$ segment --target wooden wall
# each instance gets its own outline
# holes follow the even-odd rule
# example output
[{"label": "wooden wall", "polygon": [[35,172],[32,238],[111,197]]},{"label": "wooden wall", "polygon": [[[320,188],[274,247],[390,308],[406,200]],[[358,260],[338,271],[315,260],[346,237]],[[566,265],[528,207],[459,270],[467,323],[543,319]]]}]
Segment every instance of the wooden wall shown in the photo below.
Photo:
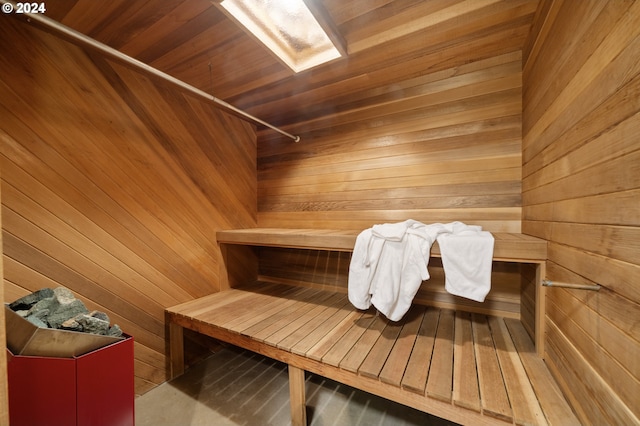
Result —
[{"label": "wooden wall", "polygon": [[[302,134],[302,141],[296,144],[278,137],[271,132],[259,132],[258,155],[258,224],[267,227],[323,227],[341,229],[363,229],[377,223],[401,221],[410,218],[428,223],[458,221],[483,225],[487,230],[519,232],[521,220],[521,53],[516,43],[509,40],[499,54],[488,56],[487,49],[480,49],[472,61],[443,60],[442,56],[454,54],[455,48],[447,51],[432,50],[405,63],[379,68],[378,63],[364,69],[347,84],[332,84],[323,88],[322,96],[333,99],[334,110],[324,116],[286,127],[294,134]],[[371,88],[370,79],[386,81],[384,85]]]},{"label": "wooden wall", "polygon": [[[520,48],[526,34],[519,27],[509,40],[491,41],[493,37],[481,32],[473,42],[479,47],[471,58],[452,58],[458,50],[450,46],[428,50],[420,57],[401,58],[402,48],[398,43],[398,64],[371,63],[348,81],[329,84],[331,76],[320,71],[307,83],[317,85],[327,78],[327,83],[316,96],[331,100],[332,109],[323,116],[288,126],[287,130],[303,138],[298,144],[285,140],[272,132],[260,131],[258,138],[258,225],[264,227],[363,229],[378,223],[402,221],[411,218],[428,223],[458,221],[481,225],[489,231],[521,232],[521,106],[522,58]],[[493,277],[494,287],[486,303],[482,304],[449,295],[444,290],[444,272],[437,258],[430,263],[431,279],[423,285],[416,299],[424,303],[479,312],[497,312],[520,318],[520,277],[517,265],[495,264]],[[301,256],[330,266],[326,272],[315,270],[313,275],[291,278],[297,282],[320,284],[326,280],[337,280],[337,288],[344,290],[349,258],[312,259],[323,254],[312,252]],[[261,265],[262,277],[293,276],[297,266],[290,256],[272,251],[268,260]],[[317,113],[313,105],[300,104],[302,118],[307,108]],[[305,76],[300,76],[301,92],[312,92],[305,88]],[[354,64],[365,59],[355,55],[350,59]],[[288,272],[277,269],[284,264]],[[307,93],[304,99],[315,99]]]},{"label": "wooden wall", "polygon": [[[7,374],[2,374],[0,377],[0,424],[5,425],[9,424],[8,402],[8,389]],[[7,358],[6,351],[6,333],[4,325],[5,322],[4,307],[0,313],[0,368],[6,369]],[[0,305],[4,305],[4,272],[2,255],[3,249],[2,238],[2,234],[0,231]],[[0,230],[2,225],[2,213],[0,208]],[[0,202],[2,199],[2,191],[0,185]],[[0,162],[0,179],[2,174],[2,168]]]},{"label": "wooden wall", "polygon": [[524,52],[523,173],[523,232],[549,240],[548,276],[552,280],[603,285],[599,292],[549,289],[547,299],[546,361],[552,368],[584,424],[640,424],[640,207],[640,2],[618,0],[585,2],[548,0],[541,2],[531,37]]},{"label": "wooden wall", "polygon": [[[260,280],[276,282],[329,290],[346,294],[348,290],[348,279],[351,256],[349,252],[262,247],[260,247],[259,252],[259,268],[258,275]],[[449,294],[445,290],[445,277],[441,259],[433,257],[429,262],[430,279],[422,284],[414,299],[415,303],[426,305],[513,318],[520,318],[521,283],[518,277],[520,270],[518,263],[494,262],[492,270],[492,287],[490,292],[482,303]]]},{"label": "wooden wall", "polygon": [[164,308],[217,290],[220,255],[214,236],[217,229],[256,226],[256,138],[253,126],[200,101],[168,88],[140,73],[108,61],[7,17],[0,27],[0,70],[3,77],[0,86],[2,197],[2,225],[5,301],[44,287],[67,286],[92,309],[104,310],[127,333],[135,337],[135,382],[138,395],[166,380],[166,349]]}]

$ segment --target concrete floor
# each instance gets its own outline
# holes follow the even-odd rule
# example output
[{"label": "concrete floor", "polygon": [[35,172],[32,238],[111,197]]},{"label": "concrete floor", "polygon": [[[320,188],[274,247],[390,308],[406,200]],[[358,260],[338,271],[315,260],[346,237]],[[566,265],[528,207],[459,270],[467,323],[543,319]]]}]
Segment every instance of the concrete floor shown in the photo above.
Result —
[{"label": "concrete floor", "polygon": [[[286,365],[236,347],[227,347],[189,370],[183,376],[162,385],[136,399],[136,426],[163,426],[240,425],[277,426],[290,424],[288,388],[288,377]],[[308,420],[310,426],[341,425],[386,425],[401,426],[418,425],[449,426],[454,424],[318,376],[307,373],[307,398]]]}]

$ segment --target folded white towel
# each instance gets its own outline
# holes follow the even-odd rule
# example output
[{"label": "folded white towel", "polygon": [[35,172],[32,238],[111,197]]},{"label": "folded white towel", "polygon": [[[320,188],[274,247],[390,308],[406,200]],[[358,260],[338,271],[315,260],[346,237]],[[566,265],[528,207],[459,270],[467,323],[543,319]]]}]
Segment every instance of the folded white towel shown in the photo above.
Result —
[{"label": "folded white towel", "polygon": [[469,227],[465,229],[458,225],[456,225],[453,233],[441,233],[437,238],[440,249],[445,276],[445,288],[447,292],[473,300],[483,302],[491,287],[491,275],[494,239],[490,232],[480,231],[478,227]]}]

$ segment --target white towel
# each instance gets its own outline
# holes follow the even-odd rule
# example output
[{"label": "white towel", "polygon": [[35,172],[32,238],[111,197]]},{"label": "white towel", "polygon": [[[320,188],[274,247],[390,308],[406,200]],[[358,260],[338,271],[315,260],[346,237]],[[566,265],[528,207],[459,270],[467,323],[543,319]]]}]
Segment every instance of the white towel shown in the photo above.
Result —
[{"label": "white towel", "polygon": [[399,223],[377,225],[360,233],[357,237],[350,265],[348,292],[349,300],[356,308],[366,309],[373,305],[392,321],[399,321],[410,307],[413,299],[422,282],[429,278],[427,267],[430,249],[436,237],[427,231],[427,226],[412,219]]},{"label": "white towel", "polygon": [[441,233],[437,238],[440,249],[445,276],[445,288],[447,292],[473,300],[483,302],[491,287],[491,274],[494,242],[494,238],[489,232],[481,231],[479,227],[467,227],[466,229],[459,225],[455,225],[452,233]]},{"label": "white towel", "polygon": [[370,228],[361,232],[357,237],[352,255],[349,269],[348,286],[348,297],[351,303],[358,309],[368,309],[371,305],[371,283],[379,255],[375,253],[374,259],[372,259],[372,252],[378,252],[378,248],[381,250],[384,240],[380,241],[380,247],[373,248],[370,246],[373,244],[372,237],[372,229]]},{"label": "white towel", "polygon": [[482,302],[490,289],[493,248],[493,237],[490,233],[482,231],[480,226],[470,226],[460,222],[427,225],[413,220],[407,220],[403,222],[377,225],[363,231],[357,236],[349,269],[348,296],[351,303],[358,309],[368,309],[372,304],[391,321],[399,321],[409,309],[422,282],[430,278],[428,268],[431,247],[435,239],[439,242],[445,275],[445,289],[450,293]]}]

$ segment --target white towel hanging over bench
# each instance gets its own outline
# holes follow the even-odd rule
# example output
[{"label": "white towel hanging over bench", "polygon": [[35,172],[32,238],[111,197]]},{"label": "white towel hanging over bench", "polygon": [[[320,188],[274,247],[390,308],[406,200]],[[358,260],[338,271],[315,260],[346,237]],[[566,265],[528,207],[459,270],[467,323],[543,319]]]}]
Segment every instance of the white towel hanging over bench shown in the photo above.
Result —
[{"label": "white towel hanging over bench", "polygon": [[368,309],[372,304],[392,321],[399,321],[410,307],[414,297],[423,281],[430,278],[427,267],[433,242],[438,241],[445,273],[445,289],[452,294],[483,302],[490,289],[494,239],[490,233],[482,230],[480,226],[470,226],[460,222],[444,224],[439,223],[428,225],[410,219],[403,222],[377,225],[363,231],[357,236],[349,269],[348,294],[350,302],[358,309]]}]

